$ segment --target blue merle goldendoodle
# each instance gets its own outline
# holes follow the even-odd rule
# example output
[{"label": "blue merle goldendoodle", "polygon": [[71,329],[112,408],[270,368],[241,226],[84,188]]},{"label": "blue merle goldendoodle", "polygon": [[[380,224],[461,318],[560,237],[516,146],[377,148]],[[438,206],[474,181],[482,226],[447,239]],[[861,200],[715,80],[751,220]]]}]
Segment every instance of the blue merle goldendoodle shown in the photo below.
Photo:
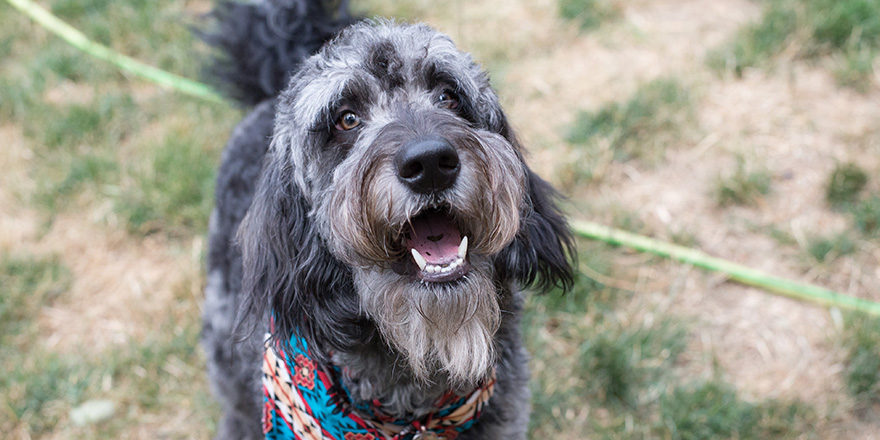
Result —
[{"label": "blue merle goldendoodle", "polygon": [[227,146],[217,182],[216,207],[211,219],[203,341],[214,390],[224,409],[217,438],[396,439],[525,439],[529,411],[527,358],[519,332],[523,287],[569,286],[572,280],[572,237],[555,203],[555,191],[525,165],[521,149],[485,73],[446,36],[428,27],[381,20],[356,22],[348,13],[345,1],[263,0],[244,3],[222,2],[215,13],[218,27],[205,37],[225,54],[212,69],[239,101],[254,108],[234,131]]}]

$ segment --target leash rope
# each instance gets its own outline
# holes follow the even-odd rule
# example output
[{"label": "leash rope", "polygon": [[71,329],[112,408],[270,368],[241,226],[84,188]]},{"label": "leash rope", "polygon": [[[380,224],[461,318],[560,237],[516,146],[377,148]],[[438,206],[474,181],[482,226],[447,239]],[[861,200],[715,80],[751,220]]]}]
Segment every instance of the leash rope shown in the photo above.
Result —
[{"label": "leash rope", "polygon": [[585,221],[571,220],[571,228],[581,236],[598,240],[611,244],[625,246],[643,252],[647,252],[714,272],[725,274],[728,278],[743,284],[759,287],[764,290],[797,299],[848,310],[864,312],[871,315],[880,316],[880,303],[844,294],[811,284],[802,283],[776,276],[719,258],[712,257],[701,251],[657,240],[625,231]]}]

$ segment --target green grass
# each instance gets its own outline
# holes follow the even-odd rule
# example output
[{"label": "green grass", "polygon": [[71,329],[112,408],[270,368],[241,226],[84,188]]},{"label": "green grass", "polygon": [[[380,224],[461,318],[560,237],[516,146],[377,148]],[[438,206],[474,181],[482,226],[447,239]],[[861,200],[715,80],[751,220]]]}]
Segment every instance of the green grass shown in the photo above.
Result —
[{"label": "green grass", "polygon": [[589,30],[597,28],[602,24],[610,20],[618,19],[622,16],[623,4],[618,0],[557,0],[557,4],[560,16],[565,19],[576,22],[582,30]]},{"label": "green grass", "polygon": [[96,82],[113,74],[112,68],[103,63],[98,63],[81,52],[61,41],[53,40],[45,51],[41,51],[28,65],[28,69],[36,75],[36,84],[44,88],[53,83],[63,80],[68,80],[76,82]]},{"label": "green grass", "polygon": [[709,52],[706,59],[709,66],[717,70],[727,70],[732,71],[739,75],[746,68],[758,66],[766,60],[781,51],[787,41],[793,37],[799,25],[796,4],[792,1],[769,1],[765,4],[762,18],[757,22],[746,26],[740,30],[736,38],[725,46]]},{"label": "green grass", "polygon": [[812,0],[806,3],[809,20],[812,25],[812,35],[817,43],[830,46],[836,49],[841,49],[854,42],[880,48],[880,3],[874,0]]},{"label": "green grass", "polygon": [[717,380],[697,384],[678,386],[660,399],[660,422],[656,431],[660,437],[687,440],[730,438],[743,439],[776,439],[813,438],[810,433],[815,427],[817,417],[814,410],[801,402],[785,402],[771,400],[759,403],[751,403],[742,399],[732,387]]},{"label": "green grass", "polygon": [[69,271],[56,259],[9,255],[0,255],[0,285],[2,289],[0,296],[0,344],[13,343],[19,336],[27,336],[31,328],[31,322],[36,316],[41,308],[66,291],[70,282]]},{"label": "green grass", "polygon": [[783,51],[802,59],[812,59],[829,55],[839,59],[835,73],[841,84],[863,90],[870,84],[873,72],[873,60],[880,46],[880,3],[874,0],[773,0],[765,2],[763,15],[757,22],[743,27],[735,38],[724,46],[709,52],[707,62],[710,67],[720,71],[732,71],[739,75],[747,68],[764,66]]},{"label": "green grass", "polygon": [[857,243],[846,233],[840,233],[832,236],[817,236],[809,239],[807,245],[807,251],[813,260],[819,262],[823,262],[840,256],[854,253],[857,249]]},{"label": "green grass", "polygon": [[71,162],[66,166],[67,172],[64,178],[51,187],[51,191],[43,196],[47,199],[51,198],[56,200],[60,197],[62,198],[70,196],[80,189],[83,185],[90,184],[98,184],[108,181],[118,179],[118,166],[114,158],[99,154],[92,153],[73,157]]},{"label": "green grass", "polygon": [[22,120],[34,104],[34,97],[30,90],[33,86],[21,81],[16,77],[0,75],[0,118],[10,122]]},{"label": "green grass", "polygon": [[62,148],[72,149],[84,143],[94,144],[96,137],[102,135],[101,126],[108,115],[103,114],[91,106],[84,106],[75,104],[61,108],[49,106],[42,109],[44,113],[53,115],[53,117],[44,119],[36,119],[25,126],[25,135],[35,140],[50,151]]},{"label": "green grass", "polygon": [[826,188],[826,199],[831,206],[836,208],[845,207],[850,205],[859,199],[861,193],[868,181],[868,176],[864,169],[855,163],[848,162],[837,165],[828,180]]},{"label": "green grass", "polygon": [[627,101],[611,103],[595,111],[582,111],[578,113],[567,137],[568,141],[579,155],[578,160],[572,161],[578,167],[574,172],[576,181],[587,183],[593,180],[609,160],[623,161],[638,160],[648,164],[655,164],[662,159],[667,148],[674,147],[684,142],[695,125],[693,100],[690,91],[677,80],[669,78],[662,78],[644,84]]},{"label": "green grass", "polygon": [[[45,407],[60,391],[61,383],[71,378],[70,372],[59,358],[55,356],[37,357],[32,356],[36,330],[35,321],[41,310],[67,291],[71,280],[68,270],[55,258],[40,258],[31,256],[0,254],[0,330],[0,391],[0,431],[8,433],[21,424],[29,424],[28,430],[37,433],[43,432],[51,428],[56,419]],[[77,389],[63,390],[68,394],[74,394],[79,387],[73,387]],[[33,376],[32,371],[43,371]]]},{"label": "green grass", "polygon": [[836,63],[832,68],[832,72],[836,79],[838,84],[866,94],[869,90],[873,80],[874,70],[874,61],[879,49],[856,43],[847,46],[835,57]]},{"label": "green grass", "polygon": [[0,428],[7,433],[20,432],[38,436],[52,432],[56,426],[66,415],[66,409],[69,404],[83,399],[87,389],[95,384],[95,379],[86,367],[72,357],[53,354],[43,349],[31,347],[28,353],[6,354],[2,362],[3,370],[0,374],[0,389],[5,390],[0,397],[4,410],[0,412]]},{"label": "green grass", "polygon": [[848,352],[845,369],[845,380],[849,393],[861,403],[880,402],[880,318],[853,313],[846,316],[843,334],[843,345]]},{"label": "green grass", "polygon": [[[606,286],[601,282],[582,275],[577,280],[575,288],[566,295],[555,293],[530,298],[525,318],[526,340],[533,357],[534,379],[532,383],[533,412],[530,438],[552,438],[559,432],[583,432],[604,433],[611,432],[628,417],[650,413],[646,409],[655,403],[674,363],[685,344],[685,328],[680,322],[664,317],[647,320],[625,321],[620,318],[630,312],[632,295]],[[603,245],[582,243],[582,265],[604,277],[615,278],[609,262],[617,250]],[[609,415],[606,420],[584,419],[586,413],[602,411]]]},{"label": "green grass", "polygon": [[775,225],[767,225],[765,229],[768,236],[778,243],[785,246],[792,246],[798,244],[798,240],[792,233],[789,229],[780,227]]},{"label": "green grass", "polygon": [[870,238],[880,235],[880,196],[873,194],[864,194],[864,190],[869,182],[868,172],[855,163],[846,163],[837,165],[828,180],[826,191],[826,200],[832,208],[849,213],[855,228],[864,237]]},{"label": "green grass", "polygon": [[587,333],[577,352],[576,373],[585,383],[582,395],[594,397],[594,401],[607,406],[630,408],[636,408],[653,397],[657,391],[658,380],[668,373],[678,356],[684,349],[686,333],[682,325],[671,320],[665,320],[646,326],[621,327],[619,323],[612,321],[605,321],[611,324],[611,329],[601,325],[592,333]]},{"label": "green grass", "polygon": [[769,172],[763,169],[748,169],[744,161],[740,159],[737,163],[736,167],[732,174],[720,177],[715,181],[714,191],[716,203],[722,207],[734,205],[755,205],[771,190],[772,177]]},{"label": "green grass", "polygon": [[156,146],[146,165],[133,167],[131,173],[134,177],[134,184],[125,190],[122,196],[117,199],[116,209],[125,220],[131,231],[144,234],[160,231],[177,234],[184,230],[205,231],[213,200],[213,191],[216,168],[219,157],[211,148],[217,145],[205,145],[205,141],[187,132],[176,131],[169,134],[160,145]]},{"label": "green grass", "polygon": [[[196,21],[196,15],[187,13],[184,9],[185,2],[177,2],[170,0],[135,0],[124,2],[117,2],[105,0],[61,0],[52,3],[52,11],[91,38],[120,52],[161,68],[189,77],[198,77],[197,64],[193,63],[193,56],[197,49],[188,26]],[[161,37],[163,42],[173,41],[175,44],[157,44],[156,37]]]},{"label": "green grass", "polygon": [[[532,403],[533,409],[530,438],[555,438],[561,433],[579,433],[575,438],[629,439],[633,438],[682,439],[751,438],[783,439],[817,438],[816,430],[823,422],[812,407],[799,401],[765,400],[752,401],[745,399],[730,385],[718,378],[696,383],[676,372],[680,356],[686,350],[689,327],[680,320],[641,306],[632,293],[611,288],[581,275],[574,290],[564,297],[555,294],[529,298],[525,320],[526,340],[533,357]],[[606,278],[617,279],[621,277],[608,262],[619,251],[607,246],[583,243],[581,263]]]},{"label": "green grass", "polygon": [[870,196],[853,207],[851,212],[855,223],[856,229],[866,236],[873,237],[880,235],[880,196],[875,195]]}]

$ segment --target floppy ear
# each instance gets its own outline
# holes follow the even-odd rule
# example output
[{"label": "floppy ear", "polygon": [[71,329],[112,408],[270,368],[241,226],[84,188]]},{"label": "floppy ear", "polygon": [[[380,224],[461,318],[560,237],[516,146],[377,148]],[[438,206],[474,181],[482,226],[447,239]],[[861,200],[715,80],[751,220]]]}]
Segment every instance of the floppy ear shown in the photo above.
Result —
[{"label": "floppy ear", "polygon": [[304,338],[311,353],[321,359],[326,359],[327,350],[348,348],[347,344],[357,345],[359,341],[349,341],[352,335],[363,335],[350,327],[360,325],[358,304],[353,287],[353,278],[349,269],[329,253],[309,216],[309,206],[293,179],[290,163],[271,150],[266,157],[260,181],[252,204],[238,231],[238,240],[242,251],[243,267],[242,292],[245,296],[245,316],[257,317],[256,323],[265,323],[264,317],[274,316],[273,340],[286,348],[293,334]]},{"label": "floppy ear", "polygon": [[[528,209],[523,217],[520,230],[513,242],[496,257],[496,270],[504,278],[518,281],[524,287],[532,287],[546,293],[555,286],[567,291],[573,286],[575,257],[576,253],[574,238],[565,217],[558,206],[558,200],[561,196],[549,183],[542,179],[524,164],[527,175],[527,197]],[[497,132],[503,136],[522,154],[522,149],[503,113],[500,113]]]},{"label": "floppy ear", "polygon": [[524,287],[532,286],[542,292],[546,292],[556,286],[566,291],[572,287],[574,276],[574,265],[575,248],[574,239],[566,219],[557,206],[558,192],[548,183],[527,168],[528,178],[528,193],[530,208],[523,218],[520,230],[513,242],[499,254],[496,260],[496,268],[503,277],[517,281]]}]

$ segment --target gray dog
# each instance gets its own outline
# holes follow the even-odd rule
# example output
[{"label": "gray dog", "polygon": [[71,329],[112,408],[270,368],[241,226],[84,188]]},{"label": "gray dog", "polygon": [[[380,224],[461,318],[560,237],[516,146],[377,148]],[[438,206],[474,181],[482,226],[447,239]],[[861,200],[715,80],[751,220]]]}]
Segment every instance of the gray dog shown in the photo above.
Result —
[{"label": "gray dog", "polygon": [[530,287],[543,291],[572,284],[573,239],[555,203],[556,192],[530,170],[485,73],[445,36],[424,25],[405,25],[387,21],[355,22],[343,3],[297,0],[276,1],[220,4],[216,13],[219,28],[205,37],[226,54],[213,69],[232,95],[254,108],[235,130],[227,146],[217,182],[217,204],[211,220],[203,341],[208,360],[209,374],[225,413],[216,438],[391,439],[525,439],[529,415],[527,358],[518,328],[523,299],[520,289]]}]

